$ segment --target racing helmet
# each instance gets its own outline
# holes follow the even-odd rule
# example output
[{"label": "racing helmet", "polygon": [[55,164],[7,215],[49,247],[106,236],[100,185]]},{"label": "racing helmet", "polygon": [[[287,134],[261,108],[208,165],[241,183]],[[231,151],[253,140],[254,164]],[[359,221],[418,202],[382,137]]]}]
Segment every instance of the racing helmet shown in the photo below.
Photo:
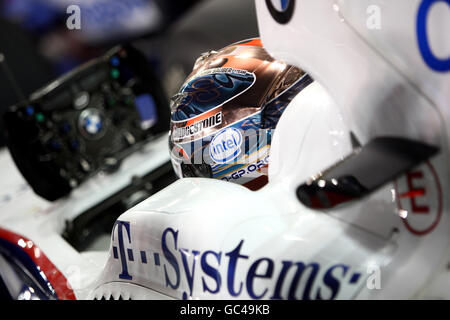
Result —
[{"label": "racing helmet", "polygon": [[193,70],[171,102],[171,122],[169,138],[169,145],[173,167],[178,177],[202,177],[213,178],[237,183],[245,186],[252,190],[256,190],[268,183],[267,172],[272,135],[279,119],[288,104],[299,92],[313,81],[305,72],[298,68],[271,57],[263,47],[260,39],[256,38],[235,43],[217,51],[212,51],[202,54],[194,64]]}]

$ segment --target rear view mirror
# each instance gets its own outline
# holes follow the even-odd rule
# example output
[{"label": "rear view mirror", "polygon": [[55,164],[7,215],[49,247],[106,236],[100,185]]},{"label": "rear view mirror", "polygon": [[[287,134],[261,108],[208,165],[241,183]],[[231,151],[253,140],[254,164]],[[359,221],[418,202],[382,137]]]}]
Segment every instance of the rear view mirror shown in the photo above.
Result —
[{"label": "rear view mirror", "polygon": [[360,199],[376,190],[380,187],[425,161],[439,152],[439,148],[421,142],[399,137],[377,137],[361,147],[355,149],[353,153],[325,171],[320,173],[298,187],[296,191],[298,199],[306,206],[313,209],[329,209],[346,202]]}]

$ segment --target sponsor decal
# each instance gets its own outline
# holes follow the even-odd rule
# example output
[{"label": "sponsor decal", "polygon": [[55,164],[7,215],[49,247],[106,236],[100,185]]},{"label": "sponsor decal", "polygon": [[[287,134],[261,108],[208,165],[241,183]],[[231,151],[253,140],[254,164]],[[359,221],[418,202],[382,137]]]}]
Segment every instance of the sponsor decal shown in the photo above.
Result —
[{"label": "sponsor decal", "polygon": [[[246,70],[233,68],[231,67],[222,67],[220,68],[213,68],[205,70],[193,76],[186,81],[186,82],[190,82],[192,79],[208,75],[215,75],[216,77],[221,74],[225,74],[239,76],[254,77],[254,74]],[[220,84],[224,85],[228,84],[228,87],[232,87],[231,86],[230,78],[227,78],[228,81],[226,83],[222,82]]]},{"label": "sponsor decal", "polygon": [[422,0],[418,10],[416,27],[417,39],[419,50],[422,57],[427,65],[433,70],[437,72],[446,72],[450,71],[450,57],[441,58],[434,54],[431,47],[429,39],[429,34],[430,30],[427,27],[428,16],[431,9],[435,4],[440,3],[446,3],[450,8],[450,0]]},{"label": "sponsor decal", "polygon": [[[182,298],[186,299],[193,296],[196,291],[209,295],[224,294],[237,298],[247,295],[253,299],[335,299],[344,295],[353,294],[360,289],[365,276],[347,264],[337,263],[325,266],[317,262],[295,261],[287,259],[275,260],[269,257],[252,257],[246,253],[245,240],[240,240],[230,251],[224,251],[187,249],[180,247],[180,231],[169,227],[164,230],[161,236],[161,247],[154,251],[131,248],[124,245],[132,243],[131,223],[124,221],[117,221],[113,231],[118,228],[117,234],[118,238],[112,245],[114,259],[119,261],[121,271],[118,275],[118,279],[133,280],[132,270],[143,272],[142,266],[153,264],[161,273],[163,286],[170,290],[182,292]],[[143,279],[141,273],[138,278]]]},{"label": "sponsor decal", "polygon": [[222,112],[218,112],[204,119],[189,125],[175,129],[173,135],[174,139],[183,139],[199,133],[205,129],[212,128],[218,125],[222,124]]},{"label": "sponsor decal", "polygon": [[218,133],[212,140],[210,146],[209,151],[211,159],[217,163],[223,164],[231,161],[235,159],[240,155],[241,151],[242,135],[238,129],[234,128],[226,128]]},{"label": "sponsor decal", "polygon": [[240,169],[226,176],[221,178],[221,180],[229,181],[238,180],[247,175],[257,172],[259,172],[268,165],[269,161],[269,156],[267,156],[263,159],[259,160],[255,163],[249,164],[246,168]]},{"label": "sponsor decal", "polygon": [[413,234],[419,236],[425,235],[433,231],[438,224],[441,218],[443,208],[442,191],[438,176],[434,168],[429,161],[426,164],[405,174],[395,182],[396,197],[399,213],[406,228]]}]

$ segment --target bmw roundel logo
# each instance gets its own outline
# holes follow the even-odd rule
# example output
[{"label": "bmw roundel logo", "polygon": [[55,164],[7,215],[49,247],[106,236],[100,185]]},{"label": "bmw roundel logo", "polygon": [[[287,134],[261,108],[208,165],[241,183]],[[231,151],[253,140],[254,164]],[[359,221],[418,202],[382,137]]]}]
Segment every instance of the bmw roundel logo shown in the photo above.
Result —
[{"label": "bmw roundel logo", "polygon": [[80,131],[85,137],[92,139],[96,139],[100,138],[103,134],[105,130],[105,126],[103,114],[99,110],[92,108],[90,108],[85,110],[80,114],[78,123]]},{"label": "bmw roundel logo", "polygon": [[266,0],[266,4],[270,13],[275,20],[279,23],[282,24],[287,24],[291,19],[293,15],[295,7],[295,4],[296,0]]}]

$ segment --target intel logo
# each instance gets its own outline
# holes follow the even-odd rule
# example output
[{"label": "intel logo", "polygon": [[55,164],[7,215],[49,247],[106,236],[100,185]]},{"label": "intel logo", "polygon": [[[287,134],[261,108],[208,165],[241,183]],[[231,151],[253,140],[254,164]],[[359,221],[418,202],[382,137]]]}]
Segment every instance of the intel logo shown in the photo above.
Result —
[{"label": "intel logo", "polygon": [[218,133],[211,142],[209,150],[210,156],[214,162],[222,164],[227,163],[235,159],[241,152],[242,135],[241,135],[240,131],[234,128],[226,128]]}]

